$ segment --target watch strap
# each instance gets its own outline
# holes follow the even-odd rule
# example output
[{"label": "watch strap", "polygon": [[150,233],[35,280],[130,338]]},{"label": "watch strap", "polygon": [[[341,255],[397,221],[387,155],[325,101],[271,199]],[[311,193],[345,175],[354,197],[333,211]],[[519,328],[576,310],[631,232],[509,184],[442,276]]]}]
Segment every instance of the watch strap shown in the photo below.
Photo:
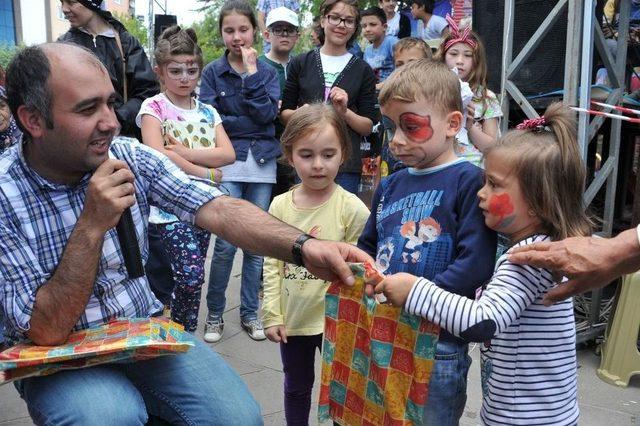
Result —
[{"label": "watch strap", "polygon": [[294,242],[291,250],[293,261],[293,263],[299,266],[304,266],[303,258],[302,253],[302,247],[305,242],[310,239],[315,237],[305,233],[298,236]]}]

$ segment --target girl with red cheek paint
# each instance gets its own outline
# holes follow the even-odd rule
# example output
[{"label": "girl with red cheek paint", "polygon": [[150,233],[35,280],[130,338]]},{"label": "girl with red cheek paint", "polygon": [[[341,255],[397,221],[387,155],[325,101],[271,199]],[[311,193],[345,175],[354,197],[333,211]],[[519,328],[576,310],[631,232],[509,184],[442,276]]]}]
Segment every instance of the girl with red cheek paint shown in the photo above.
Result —
[{"label": "girl with red cheek paint", "polygon": [[[375,292],[384,294],[389,302],[438,325],[443,330],[471,342],[481,342],[481,382],[484,397],[480,420],[484,424],[531,425],[533,419],[544,419],[545,424],[572,426],[579,423],[575,326],[572,300],[565,300],[554,304],[545,297],[559,283],[551,270],[512,263],[508,252],[498,258],[492,278],[477,291],[475,300],[450,290],[452,280],[430,279],[402,272],[387,276],[375,286]],[[582,203],[585,180],[585,169],[577,142],[574,119],[569,109],[561,104],[550,105],[542,118],[527,121],[501,138],[485,154],[485,184],[478,192],[479,204],[487,226],[507,237],[514,250],[529,245],[541,247],[553,240],[590,235],[591,223]],[[509,380],[505,381],[504,371],[509,371]]]},{"label": "girl with red cheek paint", "polygon": [[517,241],[523,237],[534,233],[540,230],[540,219],[535,215],[529,213],[533,212],[524,196],[518,179],[514,174],[509,159],[504,152],[497,150],[485,158],[485,183],[478,193],[481,209],[485,217],[485,222],[488,227],[507,236],[511,241]]}]

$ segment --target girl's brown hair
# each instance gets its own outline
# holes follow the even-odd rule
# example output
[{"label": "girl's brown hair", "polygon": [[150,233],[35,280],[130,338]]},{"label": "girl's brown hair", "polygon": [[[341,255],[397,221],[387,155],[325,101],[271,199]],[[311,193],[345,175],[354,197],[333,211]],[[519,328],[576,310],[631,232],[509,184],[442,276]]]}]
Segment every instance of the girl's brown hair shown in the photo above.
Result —
[{"label": "girl's brown hair", "polygon": [[[469,39],[473,40],[477,45],[472,49],[473,55],[473,68],[470,72],[467,81],[474,94],[479,90],[481,94],[482,99],[486,101],[487,95],[487,63],[485,47],[478,34],[472,31],[469,33]],[[438,49],[435,54],[434,58],[446,64],[445,58],[446,52],[444,48],[447,42],[458,36],[450,32],[442,41]]]},{"label": "girl's brown hair", "polygon": [[225,17],[232,14],[236,14],[244,16],[248,18],[254,30],[254,39],[257,27],[258,29],[258,24],[254,13],[251,5],[243,0],[229,0],[225,2],[220,11],[218,19],[219,29],[220,34],[222,34],[223,21]]},{"label": "girl's brown hair", "polygon": [[[347,47],[351,47],[353,43],[357,38],[361,29],[360,18],[360,11],[357,0],[325,0],[321,3],[319,11],[321,19],[327,16],[331,11],[337,3],[342,3],[347,6],[351,7],[351,8],[355,15],[355,21],[356,25],[353,34],[347,42]],[[324,45],[325,38],[324,29],[320,26],[319,38]]]},{"label": "girl's brown hair", "polygon": [[281,137],[281,145],[285,160],[291,160],[294,144],[300,139],[322,130],[328,125],[333,127],[338,137],[341,149],[342,157],[342,162],[346,161],[350,154],[351,142],[347,126],[344,120],[335,110],[332,106],[322,103],[313,103],[297,109],[290,118]]},{"label": "girl's brown hair", "polygon": [[158,39],[154,53],[155,60],[157,65],[161,66],[171,62],[172,57],[178,55],[188,55],[195,56],[201,71],[203,66],[203,56],[201,48],[198,46],[196,33],[194,29],[190,28],[182,29],[179,25],[174,25],[164,30]]},{"label": "girl's brown hair", "polygon": [[511,130],[485,151],[485,158],[496,152],[506,153],[509,162],[513,167],[512,171],[517,178],[524,197],[535,214],[539,218],[544,231],[554,240],[560,240],[569,237],[591,235],[592,223],[587,214],[583,202],[582,195],[584,190],[586,174],[577,141],[575,120],[568,108],[561,103],[555,103],[550,105],[544,113],[545,125],[534,129]]}]

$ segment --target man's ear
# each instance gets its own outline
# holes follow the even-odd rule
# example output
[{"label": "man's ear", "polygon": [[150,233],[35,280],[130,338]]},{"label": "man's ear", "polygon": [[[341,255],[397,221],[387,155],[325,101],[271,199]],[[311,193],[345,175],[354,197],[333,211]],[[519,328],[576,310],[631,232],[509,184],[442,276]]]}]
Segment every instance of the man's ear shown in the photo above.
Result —
[{"label": "man's ear", "polygon": [[41,113],[37,110],[32,108],[28,108],[25,104],[18,107],[17,114],[17,118],[25,130],[30,134],[32,138],[38,138],[42,136],[46,128],[45,120]]},{"label": "man's ear", "polygon": [[270,34],[267,28],[263,32],[263,39],[268,42],[270,43]]},{"label": "man's ear", "polygon": [[460,130],[462,126],[463,114],[459,111],[453,111],[448,114],[446,118],[447,122],[447,126],[446,137],[454,137]]}]

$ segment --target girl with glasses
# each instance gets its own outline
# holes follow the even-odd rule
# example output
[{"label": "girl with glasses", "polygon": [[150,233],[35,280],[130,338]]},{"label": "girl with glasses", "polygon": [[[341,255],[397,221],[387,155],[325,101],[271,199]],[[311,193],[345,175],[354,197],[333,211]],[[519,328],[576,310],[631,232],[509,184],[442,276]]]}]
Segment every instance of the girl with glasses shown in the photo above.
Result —
[{"label": "girl with glasses", "polygon": [[[182,29],[178,26],[172,26],[164,31],[158,40],[155,51],[156,66],[155,70],[164,90],[159,94],[144,101],[136,120],[142,131],[143,143],[165,154],[187,174],[217,181],[222,177],[219,167],[232,163],[235,159],[234,149],[222,125],[220,116],[214,108],[197,100],[193,94],[202,68],[202,52],[197,43],[197,37],[193,29]],[[209,244],[210,234],[186,222],[182,222],[175,216],[152,206],[148,226],[159,234],[164,249],[170,261],[174,284],[170,302],[171,318],[184,326],[186,331],[195,332],[201,295],[201,288],[204,281],[204,267],[206,252]]]},{"label": "girl with glasses", "polygon": [[320,7],[320,39],[323,45],[291,60],[282,100],[281,121],[286,124],[297,108],[316,102],[324,102],[332,105],[348,126],[352,155],[342,166],[335,181],[351,193],[357,193],[359,185],[362,166],[361,144],[364,137],[371,133],[373,123],[378,121],[378,112],[375,106],[375,75],[367,63],[347,51],[356,40],[360,27],[360,17],[356,0],[325,0]]}]

